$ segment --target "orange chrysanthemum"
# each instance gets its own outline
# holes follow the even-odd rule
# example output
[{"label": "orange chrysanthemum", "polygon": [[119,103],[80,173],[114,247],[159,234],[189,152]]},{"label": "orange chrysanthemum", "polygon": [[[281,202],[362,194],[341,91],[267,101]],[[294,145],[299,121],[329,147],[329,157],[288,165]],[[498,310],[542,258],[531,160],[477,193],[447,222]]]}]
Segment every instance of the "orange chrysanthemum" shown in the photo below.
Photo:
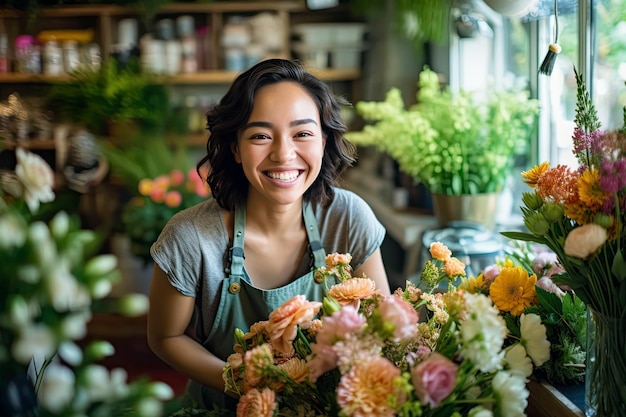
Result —
[{"label": "orange chrysanthemum", "polygon": [[447,261],[451,256],[451,252],[445,245],[440,242],[433,242],[430,246],[429,250],[433,258],[443,262]]},{"label": "orange chrysanthemum", "polygon": [[564,203],[568,204],[578,200],[578,187],[577,185],[578,175],[568,167],[564,165],[558,165],[557,167],[548,169],[537,179],[536,188],[536,192],[541,196],[543,200],[552,200],[557,203]]},{"label": "orange chrysanthemum", "polygon": [[309,373],[309,369],[306,361],[302,359],[294,357],[278,365],[278,368],[286,372],[289,377],[297,383],[301,383],[307,380]]},{"label": "orange chrysanthemum", "polygon": [[342,305],[350,304],[354,301],[366,299],[372,297],[377,292],[375,282],[369,278],[353,278],[337,284],[331,287],[328,293],[328,295],[338,301]]},{"label": "orange chrysanthemum", "polygon": [[263,417],[269,417],[273,416],[275,409],[277,405],[274,391],[268,388],[265,388],[260,391],[256,389],[253,389],[241,397],[237,405],[236,411],[238,416]]},{"label": "orange chrysanthemum", "polygon": [[490,296],[497,308],[501,311],[510,311],[513,315],[518,316],[522,314],[525,308],[531,305],[536,300],[536,291],[535,286],[537,279],[536,275],[529,275],[521,266],[510,268],[503,268],[490,286]]},{"label": "orange chrysanthemum", "polygon": [[528,185],[532,187],[536,186],[539,178],[549,169],[549,162],[544,162],[537,166],[537,165],[531,169],[527,171],[523,171],[521,174],[524,179],[524,182]]},{"label": "orange chrysanthemum", "polygon": [[406,400],[406,393],[396,388],[395,379],[401,377],[401,371],[386,358],[382,357],[372,357],[354,364],[350,372],[342,377],[337,388],[337,401],[345,415],[356,417],[368,417],[372,416],[387,417],[392,417],[396,415],[396,411],[389,404],[388,400],[390,396],[395,397],[397,406],[403,404]]}]

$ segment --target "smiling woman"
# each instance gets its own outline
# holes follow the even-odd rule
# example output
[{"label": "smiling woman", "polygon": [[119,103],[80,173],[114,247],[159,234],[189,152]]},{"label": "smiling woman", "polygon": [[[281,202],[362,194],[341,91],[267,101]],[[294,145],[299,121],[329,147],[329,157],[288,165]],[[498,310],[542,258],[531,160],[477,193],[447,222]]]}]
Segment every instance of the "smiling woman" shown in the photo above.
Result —
[{"label": "smiling woman", "polygon": [[170,220],[151,249],[155,270],[150,290],[151,308],[148,317],[148,341],[154,352],[174,368],[191,378],[184,404],[202,408],[233,405],[234,399],[225,395],[222,375],[226,359],[233,353],[232,334],[236,327],[246,332],[253,323],[266,319],[272,311],[297,294],[320,303],[329,287],[314,279],[313,271],[325,264],[326,252],[351,253],[355,274],[371,276],[382,293],[389,294],[389,286],[380,252],[385,230],[366,203],[355,194],[336,186],[338,176],[355,162],[355,147],[343,137],[346,129],[341,116],[342,101],[335,97],[327,85],[290,60],[270,59],[261,62],[240,75],[222,99],[207,115],[210,136],[207,143],[207,154],[197,165],[199,170],[210,166],[207,180],[212,192],[212,198],[177,214]]}]

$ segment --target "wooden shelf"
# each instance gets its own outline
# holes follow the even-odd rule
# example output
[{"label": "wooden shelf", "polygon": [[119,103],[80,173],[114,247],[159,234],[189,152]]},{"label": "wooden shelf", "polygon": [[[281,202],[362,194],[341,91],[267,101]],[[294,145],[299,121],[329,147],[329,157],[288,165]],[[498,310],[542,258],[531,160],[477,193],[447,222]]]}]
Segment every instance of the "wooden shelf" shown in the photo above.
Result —
[{"label": "wooden shelf", "polygon": [[[188,84],[230,84],[240,73],[222,70],[214,70],[185,74],[180,74],[172,76],[162,76],[158,78],[159,82],[171,84],[183,85]],[[40,74],[8,73],[0,74],[0,83],[7,84],[26,84],[49,83],[66,83],[71,81],[71,76],[66,74],[57,76],[51,76]],[[360,71],[355,69],[316,69],[312,68],[311,72],[324,81],[351,81],[359,79],[361,75]]]},{"label": "wooden shelf", "polygon": [[56,148],[55,140],[50,139],[30,139],[23,141],[16,141],[10,140],[3,142],[2,147],[6,149],[14,149],[20,147],[27,149],[42,150],[52,150]]}]

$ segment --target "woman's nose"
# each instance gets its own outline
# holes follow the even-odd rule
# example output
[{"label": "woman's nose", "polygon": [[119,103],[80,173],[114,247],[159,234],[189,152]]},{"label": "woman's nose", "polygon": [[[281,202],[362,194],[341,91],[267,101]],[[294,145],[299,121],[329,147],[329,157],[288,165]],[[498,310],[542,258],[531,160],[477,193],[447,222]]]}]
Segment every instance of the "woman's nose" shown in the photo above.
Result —
[{"label": "woman's nose", "polygon": [[295,146],[291,138],[275,138],[272,144],[270,155],[271,160],[279,162],[286,161],[290,160],[294,158],[296,154],[295,150]]}]

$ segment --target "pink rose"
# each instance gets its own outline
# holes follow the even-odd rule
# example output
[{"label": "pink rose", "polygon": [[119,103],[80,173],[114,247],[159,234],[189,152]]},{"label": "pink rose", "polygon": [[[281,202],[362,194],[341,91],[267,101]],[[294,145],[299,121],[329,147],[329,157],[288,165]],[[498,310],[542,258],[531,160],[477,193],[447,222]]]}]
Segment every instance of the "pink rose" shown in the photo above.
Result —
[{"label": "pink rose", "polygon": [[345,338],[346,335],[356,332],[362,328],[366,322],[366,318],[361,314],[353,306],[349,305],[344,307],[330,316],[323,316],[322,321],[323,325],[320,329],[316,337],[316,343],[330,346],[337,340],[341,340]]},{"label": "pink rose", "polygon": [[494,281],[497,276],[499,276],[500,272],[500,266],[499,266],[495,264],[486,267],[483,272],[483,277],[485,282],[490,282]]},{"label": "pink rose", "polygon": [[383,321],[390,322],[394,327],[394,332],[393,337],[396,342],[410,338],[416,333],[416,326],[420,316],[410,303],[397,296],[392,295],[386,298],[380,305],[379,311],[382,317]]},{"label": "pink rose", "polygon": [[551,293],[555,294],[561,298],[565,295],[565,292],[558,286],[553,282],[551,278],[547,276],[543,276],[537,281],[536,285],[541,288]]},{"label": "pink rose", "polygon": [[435,352],[427,359],[419,364],[411,370],[412,381],[417,395],[420,401],[423,405],[428,405],[431,409],[436,407],[455,389],[458,366],[443,355]]}]

